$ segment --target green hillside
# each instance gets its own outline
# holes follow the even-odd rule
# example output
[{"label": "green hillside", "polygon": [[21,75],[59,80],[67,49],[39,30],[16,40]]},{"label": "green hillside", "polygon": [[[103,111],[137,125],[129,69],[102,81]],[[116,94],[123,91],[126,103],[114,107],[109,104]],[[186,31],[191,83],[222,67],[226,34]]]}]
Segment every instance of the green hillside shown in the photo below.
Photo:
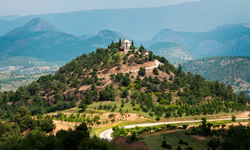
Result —
[{"label": "green hillside", "polygon": [[231,84],[235,92],[239,95],[240,91],[244,91],[249,94],[248,90],[250,87],[250,73],[249,69],[250,65],[249,63],[250,61],[250,57],[236,56],[222,56],[220,57],[211,57],[197,60],[189,61],[185,63],[182,64],[183,68],[183,70],[187,72],[189,71],[193,73],[194,74],[199,74],[203,76],[208,80],[212,81],[219,80],[220,82],[224,82],[226,84]]},{"label": "green hillside", "polygon": [[[95,102],[113,101],[120,100],[124,106],[124,101],[131,101],[132,110],[123,110],[121,106],[120,111],[127,111],[142,110],[146,117],[148,113],[152,117],[169,117],[173,116],[177,117],[203,114],[212,114],[216,113],[243,110],[248,110],[246,97],[243,93],[238,96],[234,94],[231,86],[220,83],[218,81],[212,82],[206,82],[204,77],[183,72],[180,66],[178,70],[163,57],[155,56],[149,50],[149,55],[143,55],[138,52],[130,52],[127,54],[120,52],[117,48],[105,49],[100,48],[89,54],[84,54],[78,57],[59,69],[55,75],[48,75],[40,77],[36,82],[32,82],[29,86],[20,86],[15,93],[11,92],[1,93],[1,114],[7,118],[12,116],[12,113],[16,111],[19,107],[24,105],[30,109],[33,115],[47,113],[75,107],[78,102],[79,107],[85,110],[87,106]],[[163,64],[156,68],[151,72],[144,69],[143,65],[152,65],[157,58]],[[130,72],[122,71],[131,67],[135,69],[139,68],[139,72]],[[114,110],[119,109],[113,105],[109,110],[113,108]],[[13,102],[13,105],[6,105],[7,102]],[[143,51],[143,46],[139,49]],[[206,100],[205,97],[211,97]]]}]

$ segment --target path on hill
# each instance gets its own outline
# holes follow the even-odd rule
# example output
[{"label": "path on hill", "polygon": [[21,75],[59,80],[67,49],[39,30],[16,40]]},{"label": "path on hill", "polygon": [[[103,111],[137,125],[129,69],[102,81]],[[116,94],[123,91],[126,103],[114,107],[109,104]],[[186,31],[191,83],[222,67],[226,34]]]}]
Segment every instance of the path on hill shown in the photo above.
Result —
[{"label": "path on hill", "polygon": [[[169,124],[184,123],[200,122],[202,122],[202,120],[192,120],[188,121],[181,121],[167,122],[151,123],[140,124],[132,125],[128,125],[123,127],[126,128],[134,128],[136,126],[143,127],[148,126],[152,126],[165,124]],[[107,139],[109,141],[113,140],[112,139],[111,134],[113,132],[112,129],[113,128],[106,130],[100,133],[100,138]],[[231,120],[231,118],[226,118],[224,119],[216,119],[206,120],[209,121],[218,121]],[[237,118],[237,120],[241,120],[248,119],[250,118]]]},{"label": "path on hill", "polygon": [[[151,67],[147,67],[145,68],[146,70],[156,68],[160,65],[162,65],[162,63],[157,60],[155,60],[155,64],[157,65]],[[137,69],[135,70],[129,70],[124,72],[124,73],[131,72],[137,72],[141,69]]]}]

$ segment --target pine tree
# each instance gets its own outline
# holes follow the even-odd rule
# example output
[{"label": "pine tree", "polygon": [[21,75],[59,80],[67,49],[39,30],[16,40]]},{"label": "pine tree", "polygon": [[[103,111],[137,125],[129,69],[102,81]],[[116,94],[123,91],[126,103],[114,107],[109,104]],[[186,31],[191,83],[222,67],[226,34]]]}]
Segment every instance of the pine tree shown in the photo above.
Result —
[{"label": "pine tree", "polygon": [[119,39],[119,48],[121,45],[121,39]]}]

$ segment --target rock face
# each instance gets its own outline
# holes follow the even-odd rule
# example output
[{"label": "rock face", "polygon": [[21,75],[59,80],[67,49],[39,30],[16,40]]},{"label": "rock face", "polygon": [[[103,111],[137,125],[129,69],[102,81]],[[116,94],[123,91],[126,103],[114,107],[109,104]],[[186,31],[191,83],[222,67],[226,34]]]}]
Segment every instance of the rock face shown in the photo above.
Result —
[{"label": "rock face", "polygon": [[148,47],[148,51],[149,50],[153,51],[154,54],[165,57],[170,63],[174,63],[176,62],[192,60],[196,59],[196,57],[188,50],[183,46],[180,45],[173,42],[157,42]]},{"label": "rock face", "polygon": [[241,56],[250,56],[250,50],[249,52],[250,44],[250,24],[238,24],[236,25],[226,25],[218,27],[211,31],[207,32],[177,32],[167,29],[162,30],[145,45],[150,45],[156,42],[174,42],[181,45],[185,47],[196,56],[201,58],[205,57],[218,56],[228,55]]}]

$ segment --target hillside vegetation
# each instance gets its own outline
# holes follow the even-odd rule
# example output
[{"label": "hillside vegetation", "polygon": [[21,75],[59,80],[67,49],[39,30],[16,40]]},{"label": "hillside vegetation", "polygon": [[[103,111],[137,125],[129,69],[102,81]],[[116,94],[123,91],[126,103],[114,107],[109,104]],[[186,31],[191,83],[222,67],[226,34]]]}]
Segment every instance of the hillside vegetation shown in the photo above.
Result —
[{"label": "hillside vegetation", "polygon": [[[66,109],[77,106],[84,111],[88,106],[94,102],[114,101],[121,100],[121,106],[112,105],[98,108],[110,111],[129,112],[123,109],[125,101],[130,103],[132,111],[140,110],[159,120],[163,117],[167,118],[172,117],[190,116],[204,114],[204,115],[222,112],[231,112],[250,109],[247,105],[248,100],[243,92],[238,96],[234,94],[231,86],[217,81],[212,81],[206,82],[205,78],[199,75],[187,74],[183,71],[181,66],[177,69],[172,65],[163,57],[155,56],[149,50],[149,55],[143,55],[144,48],[142,45],[137,52],[133,51],[127,53],[121,52],[116,47],[117,43],[112,43],[108,49],[98,49],[94,52],[80,56],[63,66],[53,75],[42,76],[36,81],[27,86],[21,86],[15,91],[0,93],[1,113],[5,118],[11,117],[17,111],[20,106],[27,106],[33,115],[42,114]],[[156,59],[163,63],[156,68],[149,70],[145,70],[145,67],[155,66]]]},{"label": "hillside vegetation", "polygon": [[[4,149],[13,149],[17,147],[22,150],[25,147],[43,149],[50,147],[56,149],[60,149],[63,147],[67,149],[83,149],[87,147],[93,149],[119,149],[113,144],[108,144],[107,141],[101,140],[95,137],[90,138],[89,130],[86,125],[111,124],[122,119],[128,121],[137,111],[139,116],[135,119],[141,120],[139,114],[146,118],[152,118],[159,121],[165,118],[176,118],[185,116],[208,115],[241,111],[250,109],[248,105],[249,100],[244,93],[238,95],[234,94],[231,86],[217,81],[211,81],[207,82],[203,76],[183,72],[181,64],[177,69],[163,57],[155,56],[150,50],[146,56],[147,51],[142,45],[138,51],[132,50],[128,52],[124,52],[119,50],[120,43],[113,43],[113,41],[107,49],[100,48],[88,54],[83,54],[60,68],[54,75],[49,74],[41,77],[27,86],[20,86],[16,91],[0,92],[0,118],[6,122],[0,125],[3,130],[0,134],[0,147]],[[69,129],[68,131],[60,130],[55,136],[47,134],[52,132],[55,128],[53,121],[54,116],[56,120],[71,122],[84,122],[73,130]],[[107,116],[103,119],[98,115],[103,113]],[[21,132],[27,135],[21,136]],[[117,118],[118,114],[122,117]],[[8,144],[14,142],[14,144]]]},{"label": "hillside vegetation", "polygon": [[248,68],[250,67],[250,57],[236,56],[222,56],[220,57],[213,57],[196,60],[190,61],[187,62],[182,64],[183,68],[183,70],[187,72],[189,71],[193,73],[194,74],[199,74],[205,77],[207,80],[212,81],[218,80],[226,84],[230,84],[237,93],[239,93],[239,91],[244,91],[248,94],[248,90],[250,87],[250,72]]}]

